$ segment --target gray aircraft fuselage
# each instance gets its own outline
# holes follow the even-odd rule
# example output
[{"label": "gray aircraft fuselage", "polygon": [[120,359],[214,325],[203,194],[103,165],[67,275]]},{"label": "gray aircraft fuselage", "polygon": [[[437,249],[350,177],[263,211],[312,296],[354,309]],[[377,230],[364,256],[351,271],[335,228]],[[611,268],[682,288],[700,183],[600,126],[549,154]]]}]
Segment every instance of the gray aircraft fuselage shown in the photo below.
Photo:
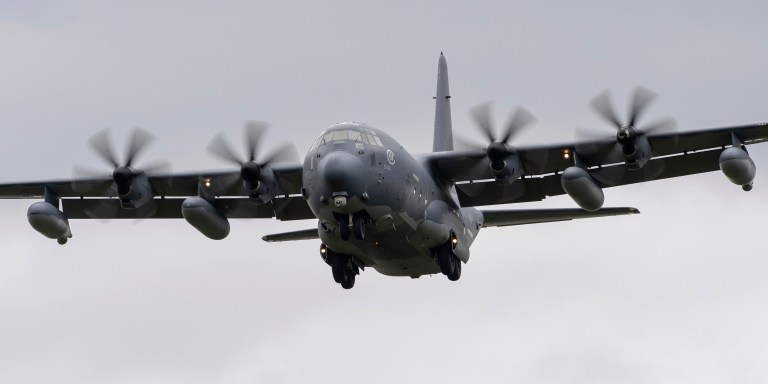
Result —
[{"label": "gray aircraft fuselage", "polygon": [[[342,123],[330,127],[316,140],[304,161],[303,183],[310,208],[319,220],[319,233],[323,244],[335,252],[354,256],[366,266],[371,266],[384,275],[417,277],[426,274],[440,273],[440,269],[434,258],[433,249],[449,241],[457,242],[453,253],[466,264],[469,257],[469,248],[483,223],[483,215],[475,208],[460,208],[452,186],[439,184],[422,164],[386,133],[362,123]],[[339,223],[347,224],[350,217],[363,214],[369,219],[364,239],[360,240],[353,236],[346,240],[342,239]]]}]

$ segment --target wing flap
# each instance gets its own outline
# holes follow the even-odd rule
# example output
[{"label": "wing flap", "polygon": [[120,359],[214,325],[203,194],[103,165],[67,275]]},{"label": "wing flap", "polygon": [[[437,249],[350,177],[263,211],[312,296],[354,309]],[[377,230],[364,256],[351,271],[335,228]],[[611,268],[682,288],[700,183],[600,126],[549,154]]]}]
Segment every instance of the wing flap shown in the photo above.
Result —
[{"label": "wing flap", "polygon": [[542,209],[520,210],[503,210],[481,211],[484,217],[484,227],[496,227],[518,225],[541,223],[563,221],[567,221],[575,219],[612,216],[638,214],[640,213],[638,209],[630,207],[622,207],[620,208],[605,208],[592,212],[579,209]]}]

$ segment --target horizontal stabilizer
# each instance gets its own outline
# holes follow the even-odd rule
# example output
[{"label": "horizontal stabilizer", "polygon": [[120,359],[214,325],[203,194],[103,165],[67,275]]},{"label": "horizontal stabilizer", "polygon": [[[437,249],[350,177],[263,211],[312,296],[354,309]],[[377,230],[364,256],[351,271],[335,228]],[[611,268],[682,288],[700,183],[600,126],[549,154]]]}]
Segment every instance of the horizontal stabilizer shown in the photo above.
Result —
[{"label": "horizontal stabilizer", "polygon": [[576,219],[634,214],[640,214],[638,209],[630,207],[619,207],[617,208],[605,208],[595,211],[586,211],[578,208],[562,209],[540,209],[518,210],[501,210],[481,211],[484,217],[484,227],[489,227],[519,225],[550,222],[565,221]]},{"label": "horizontal stabilizer", "polygon": [[313,228],[311,229],[304,230],[275,234],[267,235],[262,237],[263,240],[269,242],[278,242],[289,241],[319,239],[318,228]]}]

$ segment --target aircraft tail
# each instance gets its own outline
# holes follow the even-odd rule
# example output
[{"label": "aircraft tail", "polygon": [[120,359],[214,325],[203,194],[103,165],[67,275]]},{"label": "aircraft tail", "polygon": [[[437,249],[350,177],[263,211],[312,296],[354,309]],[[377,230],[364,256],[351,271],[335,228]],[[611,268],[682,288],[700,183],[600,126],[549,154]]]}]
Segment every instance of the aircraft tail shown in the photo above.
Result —
[{"label": "aircraft tail", "polygon": [[450,101],[447,66],[446,59],[441,51],[438,65],[437,88],[435,100],[436,100],[433,146],[433,152],[448,151],[453,150],[453,142],[451,118]]}]

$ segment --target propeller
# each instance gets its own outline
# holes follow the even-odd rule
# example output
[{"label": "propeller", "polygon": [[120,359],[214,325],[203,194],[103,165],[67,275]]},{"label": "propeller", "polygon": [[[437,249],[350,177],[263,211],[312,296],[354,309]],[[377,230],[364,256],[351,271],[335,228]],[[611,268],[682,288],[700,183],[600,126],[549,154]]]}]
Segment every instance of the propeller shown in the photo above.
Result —
[{"label": "propeller", "polygon": [[247,121],[244,126],[245,157],[241,157],[229,144],[223,134],[219,133],[212,139],[207,148],[210,153],[219,158],[240,167],[240,176],[247,190],[252,190],[257,188],[264,167],[277,163],[295,161],[299,157],[294,145],[288,142],[278,145],[262,155],[259,153],[263,136],[268,128],[269,124],[259,121]]},{"label": "propeller", "polygon": [[475,122],[478,128],[488,141],[489,143],[485,148],[492,165],[500,168],[505,160],[511,152],[511,148],[509,144],[513,138],[537,120],[526,108],[518,107],[515,109],[503,128],[501,134],[497,136],[493,127],[492,118],[492,102],[486,102],[473,107],[470,111],[471,115]]},{"label": "propeller", "polygon": [[[484,150],[492,168],[499,171],[505,166],[505,162],[514,151],[510,143],[522,132],[536,122],[534,115],[523,107],[516,107],[498,134],[493,123],[493,106],[491,102],[484,102],[470,109],[470,115],[476,126],[488,144],[480,145],[472,140],[468,140],[460,136],[456,136],[458,147],[469,150]],[[457,186],[467,196],[476,196],[483,192],[487,183],[458,184]],[[518,196],[524,194],[524,188],[516,182],[511,185],[507,179],[500,181],[505,191],[505,196]],[[466,174],[475,175],[482,174],[487,171],[488,163],[481,161],[465,170]],[[542,169],[546,160],[545,158],[539,159],[527,158],[521,160],[525,161],[528,169]]]},{"label": "propeller", "polygon": [[[615,110],[608,90],[602,91],[590,101],[590,106],[599,116],[611,125],[608,129],[615,130],[611,135],[577,128],[577,135],[580,139],[576,146],[576,152],[581,155],[588,156],[600,153],[602,157],[598,162],[602,164],[627,161],[627,157],[632,157],[637,151],[638,142],[642,136],[656,133],[671,132],[676,130],[676,123],[674,119],[668,118],[657,120],[641,127],[639,122],[649,106],[658,96],[649,89],[639,86],[634,88],[633,92],[630,98],[626,123],[623,122]],[[615,168],[611,174],[605,177],[606,184],[613,184],[621,180],[627,167]],[[652,178],[658,175],[664,168],[657,164],[653,167],[643,166],[644,178]],[[622,156],[616,156],[615,149],[620,150]],[[606,175],[610,174],[606,171]]]},{"label": "propeller", "polygon": [[[119,196],[125,195],[129,193],[135,177],[142,174],[153,175],[170,173],[170,163],[166,161],[158,161],[146,164],[140,168],[134,166],[137,160],[147,147],[156,138],[149,132],[141,128],[135,128],[131,131],[125,154],[124,161],[120,162],[113,149],[110,132],[107,128],[93,135],[88,142],[91,148],[103,162],[112,168],[111,173],[79,166],[74,167],[74,177],[72,183],[73,189],[79,193],[100,195],[107,197]],[[106,218],[114,216],[112,212],[104,212],[108,205],[108,210],[117,209],[117,204],[104,204],[93,209],[93,216]],[[153,212],[145,212],[149,215]],[[114,185],[115,189],[109,188]]]},{"label": "propeller", "polygon": [[[637,125],[648,106],[658,97],[655,93],[645,87],[635,87],[630,100],[627,123],[623,123],[614,109],[610,95],[607,90],[601,92],[591,100],[590,105],[597,114],[612,125],[616,130],[614,135],[609,136],[578,129],[577,134],[588,141],[605,141],[601,145],[593,146],[589,145],[583,146],[584,152],[591,153],[596,152],[615,143],[619,145],[623,154],[629,156],[634,152],[638,138],[643,135],[664,132],[670,132],[676,130],[676,124],[674,119],[669,118],[655,121],[642,128]],[[590,150],[589,146],[594,147]]]}]

